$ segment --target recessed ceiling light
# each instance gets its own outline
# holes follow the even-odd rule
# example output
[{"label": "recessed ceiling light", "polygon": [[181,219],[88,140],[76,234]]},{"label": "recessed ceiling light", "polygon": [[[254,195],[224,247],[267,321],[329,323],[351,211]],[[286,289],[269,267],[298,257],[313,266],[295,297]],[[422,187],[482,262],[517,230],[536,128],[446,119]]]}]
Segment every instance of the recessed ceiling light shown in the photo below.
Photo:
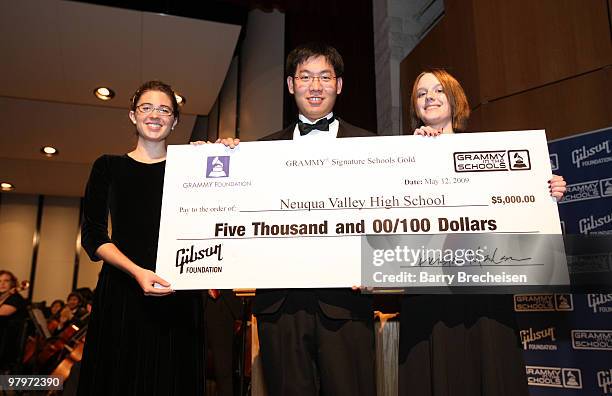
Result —
[{"label": "recessed ceiling light", "polygon": [[15,189],[14,185],[12,183],[6,182],[1,182],[0,185],[0,191],[11,191]]},{"label": "recessed ceiling light", "polygon": [[177,93],[175,93],[175,97],[179,105],[184,105],[186,102],[186,98],[183,96]]},{"label": "recessed ceiling light", "polygon": [[112,99],[115,95],[114,90],[113,92],[110,88],[104,87],[97,87],[94,91],[94,95],[99,99],[105,101]]},{"label": "recessed ceiling light", "polygon": [[49,157],[59,154],[59,151],[55,148],[51,146],[43,146],[40,151],[45,155]]}]

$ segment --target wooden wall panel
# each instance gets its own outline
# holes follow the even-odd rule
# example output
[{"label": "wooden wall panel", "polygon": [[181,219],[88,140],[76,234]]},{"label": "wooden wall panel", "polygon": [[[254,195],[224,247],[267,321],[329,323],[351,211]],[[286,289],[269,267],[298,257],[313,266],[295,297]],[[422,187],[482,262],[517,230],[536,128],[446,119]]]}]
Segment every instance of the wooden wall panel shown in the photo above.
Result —
[{"label": "wooden wall panel", "polygon": [[[472,6],[470,2],[462,1],[446,1],[445,15],[439,22],[413,50],[407,58],[400,64],[400,74],[403,120],[409,120],[410,93],[415,79],[424,69],[439,68],[446,69],[460,81],[466,92],[469,102],[475,104],[480,102],[479,76],[478,67],[474,61],[477,57]],[[411,133],[409,122],[405,121],[403,125],[403,133]]]},{"label": "wooden wall panel", "polygon": [[607,7],[606,0],[577,1],[573,0],[522,0],[518,1],[496,0],[472,0],[474,7],[474,30],[478,53],[478,67],[480,74],[481,93],[484,101],[490,100],[529,89],[597,69],[612,63],[612,51]]},{"label": "wooden wall panel", "polygon": [[444,67],[457,77],[465,89],[473,111],[469,129],[477,131],[546,128],[550,138],[559,137],[612,125],[609,101],[604,96],[612,87],[610,72],[612,65],[612,28],[609,14],[612,7],[612,0],[595,0],[583,2],[571,0],[508,1],[504,0],[445,0],[445,17],[400,64],[404,118],[403,131],[409,134],[408,108],[410,89],[415,76],[425,67]]},{"label": "wooden wall panel", "polygon": [[612,102],[609,98],[609,90],[612,85],[612,66],[595,72],[569,79],[537,89],[484,104],[474,111],[469,126],[469,131],[488,131],[538,129],[546,129],[548,139],[554,139],[606,127],[612,126]]},{"label": "wooden wall panel", "polygon": [[478,51],[476,31],[476,24],[472,2],[460,0],[445,1],[445,13],[449,16],[447,19],[447,30],[445,39],[447,50],[450,55],[450,63],[447,68],[461,83],[466,93],[469,103],[473,105],[481,102],[480,83],[480,74],[479,65],[473,60],[477,59]]},{"label": "wooden wall panel", "polygon": [[414,81],[421,71],[427,68],[436,67],[447,68],[450,64],[450,57],[448,51],[446,51],[446,19],[443,18],[428,34],[425,39],[414,48],[408,57],[401,62],[400,67],[400,90],[402,107],[403,129],[403,134],[411,134],[409,110],[411,92]]}]

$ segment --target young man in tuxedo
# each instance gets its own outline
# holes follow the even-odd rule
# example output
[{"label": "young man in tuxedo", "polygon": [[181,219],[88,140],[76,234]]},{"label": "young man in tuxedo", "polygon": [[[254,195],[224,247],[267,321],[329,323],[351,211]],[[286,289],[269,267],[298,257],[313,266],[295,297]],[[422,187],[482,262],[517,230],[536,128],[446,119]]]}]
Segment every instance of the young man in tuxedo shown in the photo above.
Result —
[{"label": "young man in tuxedo", "polygon": [[[267,388],[269,396],[334,395],[375,395],[373,313],[371,296],[363,295],[357,290],[345,289],[314,289],[258,290],[253,303],[253,312],[257,317],[260,349]],[[320,44],[306,44],[295,49],[287,56],[286,69],[288,90],[294,96],[299,112],[298,120],[285,129],[265,137],[260,140],[294,140],[298,142],[315,139],[323,144],[331,138],[374,136],[376,134],[351,125],[335,116],[333,110],[336,98],[342,91],[343,81],[342,76],[344,67],[342,57],[333,47]]]}]

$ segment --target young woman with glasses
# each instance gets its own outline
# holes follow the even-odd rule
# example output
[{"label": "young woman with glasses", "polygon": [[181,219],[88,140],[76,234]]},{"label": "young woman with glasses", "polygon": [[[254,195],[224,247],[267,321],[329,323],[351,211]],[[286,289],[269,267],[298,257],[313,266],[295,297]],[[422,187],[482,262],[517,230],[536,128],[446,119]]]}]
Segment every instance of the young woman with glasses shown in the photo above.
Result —
[{"label": "young woman with glasses", "polygon": [[[163,82],[149,81],[141,86],[132,97],[129,118],[136,128],[137,141],[135,149],[124,155],[103,155],[95,161],[86,189],[84,201],[84,220],[82,228],[82,245],[92,259],[104,261],[97,285],[84,352],[79,383],[79,395],[198,395],[204,394],[204,333],[202,299],[200,294],[195,292],[174,292],[168,282],[154,273],[155,268],[166,154],[166,139],[179,122],[179,108],[172,88]],[[107,217],[110,212],[112,227],[112,237],[107,232]]]}]

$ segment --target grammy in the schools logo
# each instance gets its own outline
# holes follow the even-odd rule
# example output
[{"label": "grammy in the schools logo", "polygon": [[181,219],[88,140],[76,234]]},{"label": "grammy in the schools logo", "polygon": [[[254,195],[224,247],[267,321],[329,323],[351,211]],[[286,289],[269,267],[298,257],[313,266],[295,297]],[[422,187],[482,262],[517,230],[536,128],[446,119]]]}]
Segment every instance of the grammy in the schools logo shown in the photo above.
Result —
[{"label": "grammy in the schools logo", "polygon": [[612,330],[580,330],[571,330],[572,345],[573,349],[590,350],[597,350],[608,351],[612,350]]},{"label": "grammy in the schools logo", "polygon": [[514,297],[514,310],[517,312],[538,312],[573,311],[573,299],[572,294],[516,294]]},{"label": "grammy in the schools logo", "polygon": [[453,153],[455,168],[455,172],[484,172],[516,170],[530,170],[531,166],[529,150],[491,150],[489,151],[457,152]]},{"label": "grammy in the schools logo", "polygon": [[528,150],[509,150],[508,153],[510,170],[530,170],[531,166],[529,152]]},{"label": "grammy in the schools logo", "polygon": [[600,190],[600,185],[599,180],[592,180],[573,184],[568,184],[566,187],[566,192],[564,195],[563,200],[559,201],[560,204],[563,204],[576,201],[588,200],[593,199],[597,199],[601,197]]},{"label": "grammy in the schools logo", "polygon": [[526,366],[526,372],[528,384],[532,386],[537,386],[552,387],[574,389],[582,389],[582,378],[580,369],[572,368],[551,367],[539,366]]}]

